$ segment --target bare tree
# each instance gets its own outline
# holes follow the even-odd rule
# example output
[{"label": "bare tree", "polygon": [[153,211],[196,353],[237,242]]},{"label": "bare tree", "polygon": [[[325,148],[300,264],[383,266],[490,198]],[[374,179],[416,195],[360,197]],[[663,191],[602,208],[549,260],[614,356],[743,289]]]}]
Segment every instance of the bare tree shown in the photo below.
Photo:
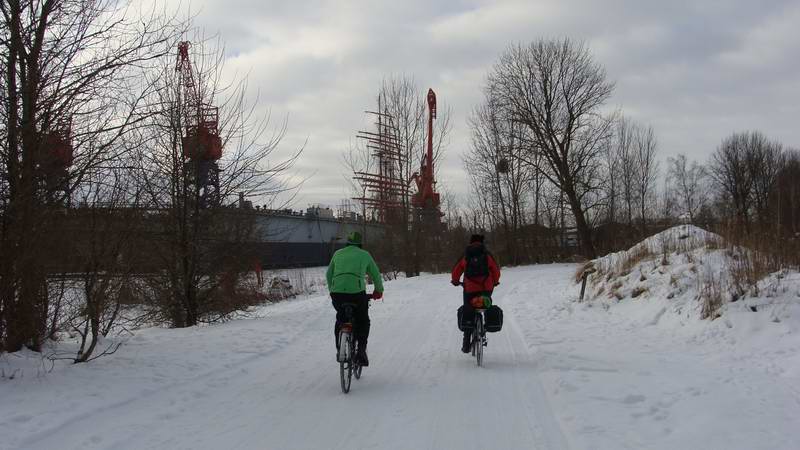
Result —
[{"label": "bare tree", "polygon": [[785,161],[784,166],[779,173],[778,180],[772,200],[774,205],[773,209],[777,210],[778,214],[778,220],[776,221],[782,232],[782,236],[788,237],[796,240],[800,235],[800,153],[796,150],[790,150],[785,152]]},{"label": "bare tree", "polygon": [[540,151],[534,151],[532,158],[528,158],[531,167],[529,180],[530,186],[529,190],[532,196],[533,208],[532,215],[530,222],[537,226],[542,224],[543,218],[542,212],[544,201],[545,186],[548,181],[542,174],[540,170],[536,169],[538,167],[543,167],[543,157]]},{"label": "bare tree", "polygon": [[121,169],[104,171],[87,178],[80,192],[80,207],[73,210],[70,237],[74,244],[70,248],[73,264],[72,277],[77,279],[81,287],[81,294],[74,300],[78,302],[77,314],[68,317],[67,326],[80,335],[80,345],[73,362],[82,363],[115,351],[119,344],[109,345],[97,355],[95,351],[102,338],[107,336],[119,317],[122,309],[123,291],[135,282],[134,275],[138,268],[140,274],[143,268],[137,266],[146,250],[139,238],[147,215],[143,210],[131,203],[130,186],[133,180],[127,167]]},{"label": "bare tree", "polygon": [[217,320],[253,301],[255,293],[239,292],[240,277],[254,266],[257,257],[251,245],[259,232],[253,212],[243,208],[247,203],[239,201],[239,197],[256,197],[263,203],[274,203],[277,196],[291,190],[284,177],[300,154],[300,149],[287,159],[275,162],[273,156],[286,130],[285,121],[270,133],[269,115],[259,116],[246,99],[244,80],[223,86],[221,79],[224,57],[219,44],[197,39],[191,47],[192,74],[197,98],[218,108],[219,134],[223,149],[220,159],[209,162],[219,168],[218,192],[219,204],[204,203],[197,170],[198,164],[188,147],[187,121],[195,112],[182,96],[191,94],[175,68],[175,55],[162,60],[162,75],[153,80],[158,88],[149,100],[151,109],[147,128],[142,129],[139,162],[137,174],[147,206],[162,212],[158,217],[162,231],[154,256],[164,278],[154,278],[153,300],[174,327],[194,326],[202,321]]},{"label": "bare tree", "polygon": [[[777,155],[765,156],[772,153],[773,144],[761,133],[757,131],[751,132],[735,133],[725,139],[712,156],[709,166],[710,173],[722,204],[727,206],[735,220],[737,225],[745,230],[749,229],[750,219],[756,212],[756,203],[758,196],[764,196],[765,186],[760,188],[761,193],[757,195],[757,183],[772,185],[775,181],[775,163],[766,163],[767,160],[779,158]],[[766,177],[766,180],[759,180],[760,177]]]},{"label": "bare tree", "polygon": [[468,173],[472,179],[473,194],[482,199],[494,227],[498,225],[502,231],[505,258],[512,264],[520,264],[522,255],[518,232],[526,223],[525,211],[531,185],[531,165],[525,162],[525,156],[531,153],[519,137],[521,125],[499,115],[501,111],[488,95],[485,103],[476,109],[469,120],[470,127],[472,131],[472,148],[463,158]]},{"label": "bare tree", "polygon": [[620,169],[621,165],[616,153],[616,149],[612,144],[610,139],[603,147],[603,158],[604,168],[606,175],[603,187],[605,194],[605,222],[609,224],[614,224],[618,222],[621,196]]},{"label": "bare tree", "polygon": [[541,152],[547,168],[541,173],[563,191],[572,212],[585,256],[591,258],[596,256],[587,215],[586,200],[600,189],[591,173],[598,165],[602,141],[608,138],[612,121],[602,116],[600,108],[610,96],[614,85],[607,81],[605,70],[594,61],[586,45],[566,39],[556,41],[543,39],[527,45],[513,45],[501,56],[489,77],[489,88],[511,120],[521,123],[526,129],[525,136],[530,140],[529,147]]},{"label": "bare tree", "polygon": [[669,185],[668,190],[673,197],[679,209],[679,216],[687,218],[690,223],[694,223],[701,209],[705,206],[708,193],[707,184],[707,174],[705,168],[696,161],[689,162],[685,154],[680,154],[676,157],[668,159],[667,181]]},{"label": "bare tree", "polygon": [[621,116],[616,123],[614,145],[617,170],[615,174],[619,177],[619,181],[621,196],[625,209],[625,217],[629,229],[633,229],[634,215],[637,191],[636,186],[636,156],[635,145],[637,129],[636,125],[628,118]]},{"label": "bare tree", "polygon": [[765,229],[778,220],[777,212],[770,207],[770,198],[776,188],[780,174],[787,162],[786,154],[783,149],[783,145],[775,141],[770,141],[753,149],[753,155],[748,159],[753,180],[753,198],[754,212],[761,227]]},{"label": "bare tree", "polygon": [[635,183],[637,194],[639,214],[641,222],[641,231],[642,235],[647,235],[647,225],[648,209],[652,209],[652,207],[656,201],[655,196],[656,184],[658,177],[658,162],[656,158],[657,147],[657,143],[654,131],[651,126],[645,127],[639,126],[637,130],[634,143],[635,151],[634,159],[636,164],[636,173]]},{"label": "bare tree", "polygon": [[128,5],[112,0],[5,0],[1,2],[0,51],[4,75],[0,81],[0,115],[3,140],[0,144],[0,171],[3,175],[0,236],[0,302],[3,311],[0,320],[0,350],[16,351],[24,345],[39,351],[44,334],[42,320],[49,308],[43,261],[57,256],[49,252],[54,240],[53,213],[69,202],[69,193],[93,170],[110,163],[116,158],[116,142],[140,121],[141,100],[151,88],[141,76],[167,50],[183,28],[183,24],[156,13],[140,16]]}]

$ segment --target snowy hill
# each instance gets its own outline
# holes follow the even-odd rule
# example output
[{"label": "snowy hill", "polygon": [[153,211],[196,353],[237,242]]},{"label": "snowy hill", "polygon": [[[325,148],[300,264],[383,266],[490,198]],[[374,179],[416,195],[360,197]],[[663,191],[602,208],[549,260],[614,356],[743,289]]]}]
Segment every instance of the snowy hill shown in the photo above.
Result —
[{"label": "snowy hill", "polygon": [[591,262],[583,269],[592,268],[597,271],[589,276],[589,290],[587,300],[600,303],[606,308],[622,302],[633,301],[658,304],[659,315],[667,313],[689,319],[696,317],[713,319],[723,316],[729,317],[744,311],[759,313],[758,317],[775,323],[800,317],[800,273],[785,270],[771,274],[759,266],[759,256],[747,249],[727,245],[720,236],[691,225],[683,225],[669,229],[650,237],[628,250],[608,255]]},{"label": "snowy hill", "polygon": [[[800,417],[800,343],[795,317],[797,274],[784,274],[774,297],[748,298],[727,305],[719,320],[701,320],[689,277],[673,288],[668,279],[687,263],[679,251],[667,266],[640,261],[630,267],[629,277],[619,288],[623,301],[598,292],[602,283],[592,286],[593,301],[577,302],[579,287],[575,285],[576,265],[545,265],[505,269],[493,300],[506,311],[503,331],[490,335],[483,368],[475,367],[474,359],[461,353],[454,312],[462,297],[443,274],[388,281],[384,300],[371,306],[370,365],[347,396],[340,391],[332,341],[333,313],[328,296],[316,295],[262,307],[256,317],[191,329],[151,328],[137,331],[116,353],[81,366],[58,362],[52,368],[29,353],[0,356],[0,367],[5,373],[37,363],[40,369],[0,380],[0,449],[140,449],[144,448],[241,449],[532,449],[796,449],[800,438],[796,417]],[[646,283],[649,293],[630,298],[637,283]],[[755,314],[747,307],[758,301],[764,302]],[[786,300],[785,310],[766,301]],[[672,300],[657,296],[675,291]],[[780,322],[768,320],[774,312]]]}]

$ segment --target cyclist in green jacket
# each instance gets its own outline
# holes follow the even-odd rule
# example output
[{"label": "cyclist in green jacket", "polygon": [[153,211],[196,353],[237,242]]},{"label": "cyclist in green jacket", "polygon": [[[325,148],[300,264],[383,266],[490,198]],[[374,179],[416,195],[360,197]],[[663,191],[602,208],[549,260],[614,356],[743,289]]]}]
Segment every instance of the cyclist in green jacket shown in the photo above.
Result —
[{"label": "cyclist in green jacket", "polygon": [[[354,312],[354,334],[356,341],[356,355],[361,361],[362,366],[369,366],[366,350],[370,327],[368,308],[370,298],[377,300],[382,299],[383,286],[380,272],[370,253],[361,248],[362,238],[360,232],[351,232],[348,236],[346,246],[334,253],[326,273],[327,282],[333,305],[337,312],[334,332],[338,351],[338,333],[344,318],[344,304],[351,303],[356,305]],[[369,275],[374,284],[372,296],[366,293],[365,273]]]}]

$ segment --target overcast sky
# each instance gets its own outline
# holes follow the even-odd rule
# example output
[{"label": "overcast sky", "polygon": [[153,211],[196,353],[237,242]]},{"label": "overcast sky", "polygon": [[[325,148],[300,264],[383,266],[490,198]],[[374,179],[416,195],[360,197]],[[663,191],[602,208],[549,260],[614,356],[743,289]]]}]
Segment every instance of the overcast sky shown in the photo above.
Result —
[{"label": "overcast sky", "polygon": [[311,202],[334,206],[349,195],[341,158],[358,130],[368,126],[363,110],[372,109],[382,78],[396,73],[414,76],[422,94],[431,86],[437,93],[438,101],[452,107],[454,128],[439,182],[462,197],[469,192],[460,157],[470,144],[466,120],[474,106],[481,101],[484,78],[497,58],[510,43],[565,36],[585,41],[617,87],[609,105],[656,129],[663,160],[680,152],[705,162],[722,138],[735,131],[758,129],[792,147],[800,147],[800,75],[800,1],[737,1],[549,0],[540,1],[400,0],[388,1],[194,0],[190,6],[206,33],[219,33],[225,42],[228,59],[225,73],[249,73],[249,86],[265,110],[269,108],[276,119],[288,115],[288,133],[281,146],[286,155],[307,141],[304,154],[295,168],[299,175],[310,176],[293,206],[304,209]]}]

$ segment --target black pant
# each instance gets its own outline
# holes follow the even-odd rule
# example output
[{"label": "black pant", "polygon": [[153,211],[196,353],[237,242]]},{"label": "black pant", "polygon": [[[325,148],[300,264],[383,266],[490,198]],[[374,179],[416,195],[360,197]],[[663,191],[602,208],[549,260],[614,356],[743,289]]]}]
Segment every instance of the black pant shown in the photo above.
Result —
[{"label": "black pant", "polygon": [[367,342],[370,328],[370,319],[368,313],[369,301],[370,297],[363,291],[355,294],[339,293],[331,293],[332,303],[337,312],[334,332],[336,345],[338,351],[338,336],[341,325],[345,320],[345,304],[354,304],[353,314],[354,324],[354,337],[359,348],[366,349]]},{"label": "black pant", "polygon": [[471,334],[475,315],[475,311],[471,304],[471,298],[482,295],[491,296],[492,291],[486,291],[468,292],[464,291],[463,296],[463,300],[462,321],[465,325],[470,324],[469,328],[464,331],[464,339],[468,340]]}]

